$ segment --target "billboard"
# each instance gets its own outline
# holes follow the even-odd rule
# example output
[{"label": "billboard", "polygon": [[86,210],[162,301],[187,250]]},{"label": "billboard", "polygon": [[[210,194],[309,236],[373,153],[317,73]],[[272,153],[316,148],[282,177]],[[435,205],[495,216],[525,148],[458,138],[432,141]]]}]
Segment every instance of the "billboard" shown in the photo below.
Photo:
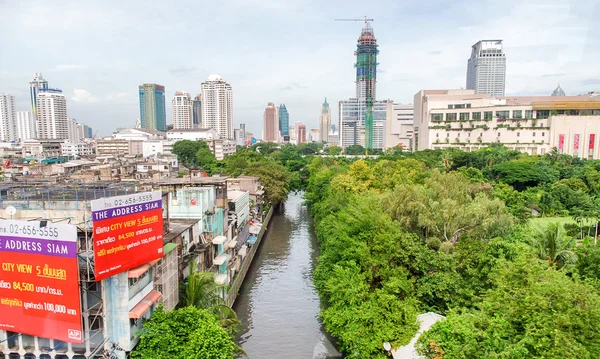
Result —
[{"label": "billboard", "polygon": [[130,195],[102,198],[91,202],[92,211],[95,270],[95,280],[99,281],[162,257],[163,253],[163,220],[161,191],[137,193]]},{"label": "billboard", "polygon": [[77,244],[77,229],[75,225],[35,221],[0,220],[0,330],[16,332],[73,343],[82,343],[81,308],[78,275]]}]

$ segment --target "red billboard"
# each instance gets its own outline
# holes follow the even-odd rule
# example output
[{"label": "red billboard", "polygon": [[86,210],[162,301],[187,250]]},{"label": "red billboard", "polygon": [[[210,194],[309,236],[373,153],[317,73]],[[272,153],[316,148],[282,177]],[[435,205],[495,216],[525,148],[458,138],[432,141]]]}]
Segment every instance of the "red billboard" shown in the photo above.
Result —
[{"label": "red billboard", "polygon": [[161,191],[136,193],[131,195],[103,198],[92,201],[92,211],[95,270],[95,280],[99,281],[162,257],[163,253],[163,220]]},{"label": "red billboard", "polygon": [[589,149],[594,149],[595,139],[595,134],[590,134],[589,141]]},{"label": "red billboard", "polygon": [[564,134],[560,134],[559,136],[559,140],[558,147],[561,152],[564,150]]},{"label": "red billboard", "polygon": [[579,148],[580,135],[579,134],[575,134],[574,137],[574,149],[576,150],[580,149]]},{"label": "red billboard", "polygon": [[0,330],[16,332],[73,343],[82,343],[81,309],[78,273],[77,246],[77,229],[75,225],[33,221],[0,220]]}]

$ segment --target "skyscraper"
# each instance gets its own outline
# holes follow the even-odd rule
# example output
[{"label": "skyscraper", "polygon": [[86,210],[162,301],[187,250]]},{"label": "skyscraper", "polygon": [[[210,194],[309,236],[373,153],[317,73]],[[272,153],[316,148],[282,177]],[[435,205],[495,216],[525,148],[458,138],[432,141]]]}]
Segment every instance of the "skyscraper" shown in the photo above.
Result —
[{"label": "skyscraper", "polygon": [[474,90],[479,94],[488,94],[492,96],[499,97],[505,95],[506,59],[503,49],[502,40],[481,40],[472,46],[471,56],[468,61],[466,88]]},{"label": "skyscraper", "polygon": [[0,94],[0,141],[8,141],[15,140],[16,128],[16,118],[15,99],[13,95],[7,94]]},{"label": "skyscraper", "polygon": [[329,130],[331,126],[331,109],[328,103],[326,97],[322,105],[320,118],[319,122],[320,126],[319,133],[319,142],[328,142],[328,138]]},{"label": "skyscraper", "polygon": [[278,120],[279,124],[279,130],[281,134],[282,137],[284,137],[284,141],[289,141],[289,114],[285,105],[286,104],[281,104],[279,108],[279,116]]},{"label": "skyscraper", "polygon": [[64,139],[68,138],[68,126],[66,100],[61,90],[51,89],[47,89],[37,94],[37,101],[38,117],[37,121],[38,129],[38,139]]},{"label": "skyscraper", "polygon": [[141,128],[149,129],[153,129],[161,131],[166,131],[166,118],[165,95],[165,87],[157,84],[144,84],[139,86],[140,114]]},{"label": "skyscraper", "polygon": [[193,103],[193,123],[192,127],[195,128],[200,128],[201,126],[202,111],[201,104],[202,103],[201,98],[202,100],[201,93],[194,98]]},{"label": "skyscraper", "polygon": [[[375,117],[374,108],[378,102],[376,100],[376,75],[378,47],[374,32],[367,20],[365,25],[358,40],[357,49],[355,52],[356,58],[356,97],[339,103],[340,111],[340,136],[346,135],[344,139],[340,139],[340,144],[344,147],[353,144],[358,144],[362,145],[366,148],[378,148],[375,131],[379,125],[375,123]],[[343,107],[348,108],[349,105],[352,111],[341,111]]]},{"label": "skyscraper", "polygon": [[279,142],[279,123],[278,108],[272,103],[270,101],[264,111],[263,120],[263,141],[268,142]]},{"label": "skyscraper", "polygon": [[306,143],[306,127],[305,125],[301,123],[297,123],[296,127],[297,129],[297,144]]},{"label": "skyscraper", "polygon": [[214,128],[223,139],[233,139],[233,130],[234,122],[233,115],[232,88],[219,74],[213,74],[208,77],[207,81],[201,84],[202,106],[202,128]]},{"label": "skyscraper", "polygon": [[36,130],[36,123],[34,118],[32,112],[28,111],[19,111],[15,114],[17,114],[16,128],[17,128],[16,140],[23,141],[33,139],[37,137]]},{"label": "skyscraper", "polygon": [[186,92],[181,91],[177,91],[172,101],[173,129],[193,129],[193,103],[190,95]]},{"label": "skyscraper", "polygon": [[32,81],[30,81],[30,92],[31,110],[35,120],[37,120],[37,94],[41,91],[48,89],[48,81],[44,79],[41,73],[34,73]]}]

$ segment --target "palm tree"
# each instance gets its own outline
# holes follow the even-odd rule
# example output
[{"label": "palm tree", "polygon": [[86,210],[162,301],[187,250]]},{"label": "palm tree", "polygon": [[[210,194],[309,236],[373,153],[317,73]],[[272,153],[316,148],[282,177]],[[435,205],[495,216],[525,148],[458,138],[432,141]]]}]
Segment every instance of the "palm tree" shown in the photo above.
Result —
[{"label": "palm tree", "polygon": [[566,236],[561,226],[557,223],[553,223],[544,228],[537,228],[535,233],[531,238],[531,245],[537,252],[539,258],[547,261],[552,265],[556,266],[561,269],[564,265],[573,264],[577,261],[577,257],[572,249],[574,246],[574,240],[571,238]]},{"label": "palm tree", "polygon": [[189,269],[189,275],[187,278],[187,282],[181,289],[180,297],[182,306],[193,306],[200,309],[205,309],[214,314],[224,328],[232,335],[236,334],[237,327],[240,323],[234,310],[226,305],[225,301],[219,294],[225,286],[215,283],[215,278],[213,273],[207,272],[200,272],[196,271],[196,266],[193,261]]}]

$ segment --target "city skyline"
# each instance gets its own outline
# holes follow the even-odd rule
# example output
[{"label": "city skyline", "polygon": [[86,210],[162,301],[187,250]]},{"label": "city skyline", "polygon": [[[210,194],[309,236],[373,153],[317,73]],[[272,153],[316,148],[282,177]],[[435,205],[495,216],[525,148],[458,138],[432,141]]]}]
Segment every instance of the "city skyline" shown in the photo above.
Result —
[{"label": "city skyline", "polygon": [[[54,6],[41,2],[26,5],[17,3],[1,5],[9,20],[0,25],[6,35],[10,29],[19,28],[19,32],[6,39],[4,47],[12,55],[0,58],[0,92],[15,95],[17,111],[29,110],[29,84],[33,72],[41,72],[53,87],[62,88],[68,101],[69,115],[99,129],[99,135],[109,135],[116,127],[134,126],[138,116],[137,85],[149,81],[163,84],[170,96],[177,89],[196,94],[200,92],[200,83],[211,73],[220,73],[235,90],[235,127],[244,122],[249,132],[260,133],[265,102],[272,99],[285,103],[296,119],[305,122],[308,128],[319,127],[316,114],[325,95],[333,103],[353,95],[353,51],[362,23],[334,23],[333,18],[367,15],[373,18],[382,54],[379,58],[378,99],[392,99],[399,103],[409,103],[417,91],[426,88],[460,88],[465,86],[465,64],[468,58],[465,49],[483,38],[501,38],[508,58],[506,95],[549,95],[559,82],[569,96],[600,89],[600,80],[594,66],[600,59],[595,34],[599,25],[593,21],[600,9],[593,1],[569,2],[555,5],[512,2],[500,4],[485,2],[468,4],[468,21],[463,13],[464,3],[447,6],[440,2],[405,4],[387,2],[366,11],[356,3],[332,3],[318,10],[306,10],[308,1],[278,3],[229,1],[225,3],[201,7],[207,11],[206,21],[197,22],[194,16],[195,3],[179,3],[164,10],[164,16],[157,25],[163,30],[151,42],[138,39],[145,31],[136,24],[153,20],[153,5],[147,9],[134,2],[116,7],[72,2]],[[184,41],[174,41],[170,33],[182,28],[201,33],[213,23],[210,14],[220,12],[225,8],[230,10],[225,18],[218,20],[228,26],[195,50]],[[31,38],[42,29],[56,40],[30,47],[24,39]],[[267,34],[276,40],[284,40],[279,48],[269,48],[268,57],[260,44]],[[66,10],[72,15],[69,23],[58,21]],[[279,22],[286,24],[284,32],[274,34],[270,27],[280,28]],[[148,51],[155,52],[159,54],[150,59],[140,57]],[[172,119],[171,108],[167,105],[167,119]],[[334,120],[338,118],[337,107],[331,113]],[[186,53],[184,57],[170,55],[174,53]],[[428,22],[427,31],[423,31],[424,20]],[[44,57],[34,56],[41,51],[46,53]],[[111,58],[105,55],[111,48]]]}]

